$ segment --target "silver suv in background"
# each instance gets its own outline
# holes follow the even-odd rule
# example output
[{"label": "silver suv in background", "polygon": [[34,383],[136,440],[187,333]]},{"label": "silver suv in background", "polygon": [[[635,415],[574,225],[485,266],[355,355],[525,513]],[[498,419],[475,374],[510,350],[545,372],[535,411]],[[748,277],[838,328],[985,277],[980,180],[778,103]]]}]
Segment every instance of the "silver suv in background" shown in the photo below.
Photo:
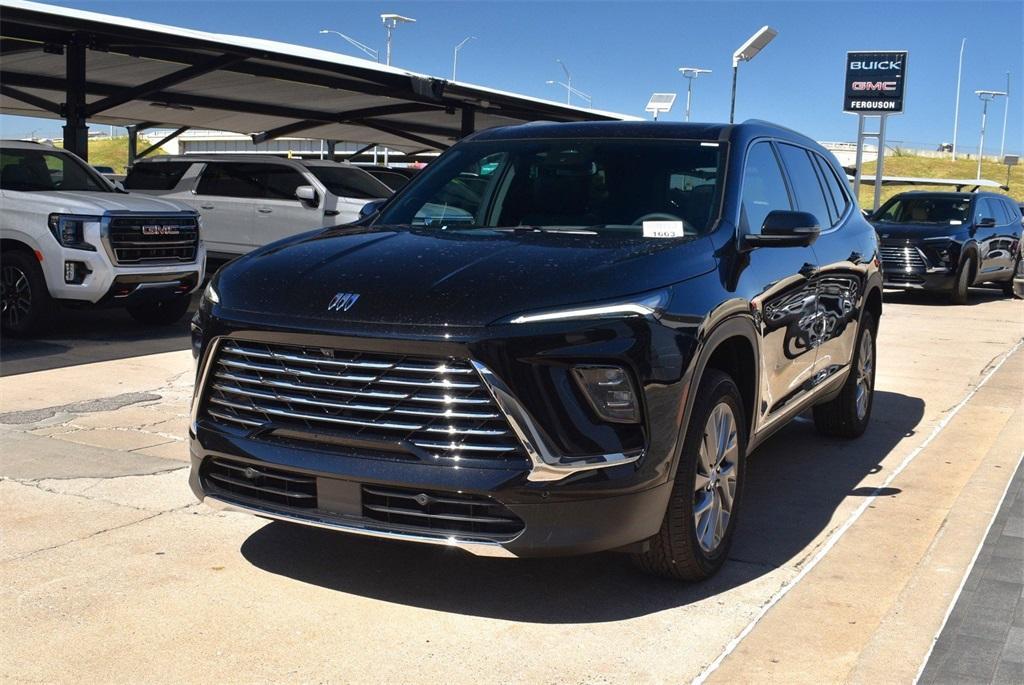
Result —
[{"label": "silver suv in background", "polygon": [[136,320],[152,324],[168,324],[178,321],[188,309],[189,295],[204,281],[205,253],[200,237],[201,226],[197,213],[188,206],[163,199],[125,193],[76,156],[64,150],[32,142],[0,141],[0,320],[4,333],[27,335],[40,327],[56,310],[59,303],[81,305],[116,305],[125,307]]},{"label": "silver suv in background", "polygon": [[137,162],[129,172],[124,184],[130,192],[156,195],[188,204],[202,215],[205,241],[211,257],[233,257],[288,236],[324,226],[348,223],[357,220],[361,209],[367,202],[390,197],[391,189],[358,167],[325,160],[288,159],[261,155],[222,155],[163,156]]}]

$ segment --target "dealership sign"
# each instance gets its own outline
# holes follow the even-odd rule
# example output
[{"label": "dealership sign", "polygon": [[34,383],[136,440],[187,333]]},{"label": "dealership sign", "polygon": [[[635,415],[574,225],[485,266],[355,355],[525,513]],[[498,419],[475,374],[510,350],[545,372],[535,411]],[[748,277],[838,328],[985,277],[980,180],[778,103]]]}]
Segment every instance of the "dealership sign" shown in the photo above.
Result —
[{"label": "dealership sign", "polygon": [[847,52],[844,98],[844,111],[849,113],[866,114],[891,114],[903,112],[908,51],[890,51],[888,52]]}]

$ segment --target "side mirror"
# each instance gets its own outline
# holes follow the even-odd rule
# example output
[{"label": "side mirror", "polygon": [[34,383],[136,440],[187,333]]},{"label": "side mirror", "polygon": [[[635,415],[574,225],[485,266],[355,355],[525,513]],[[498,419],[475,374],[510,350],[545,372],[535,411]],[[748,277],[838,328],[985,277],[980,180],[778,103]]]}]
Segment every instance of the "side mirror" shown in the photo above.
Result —
[{"label": "side mirror", "polygon": [[977,228],[991,228],[996,226],[996,220],[991,217],[982,217],[977,223]]},{"label": "side mirror", "polygon": [[318,200],[317,193],[314,187],[310,185],[303,185],[296,187],[295,192],[296,198],[305,203],[316,206]]},{"label": "side mirror", "polygon": [[743,243],[745,247],[802,247],[812,245],[821,233],[820,224],[814,215],[807,212],[776,210],[769,213],[765,219],[760,233],[743,236]]},{"label": "side mirror", "polygon": [[379,199],[375,200],[372,200],[363,205],[359,212],[359,218],[364,219],[378,212],[386,204],[387,200],[383,199]]}]

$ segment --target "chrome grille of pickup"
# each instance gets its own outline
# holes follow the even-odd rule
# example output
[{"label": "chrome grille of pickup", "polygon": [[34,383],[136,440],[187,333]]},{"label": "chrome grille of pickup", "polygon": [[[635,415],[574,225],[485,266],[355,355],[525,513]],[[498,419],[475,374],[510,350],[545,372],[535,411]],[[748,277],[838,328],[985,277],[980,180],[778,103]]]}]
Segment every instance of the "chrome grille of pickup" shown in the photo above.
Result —
[{"label": "chrome grille of pickup", "polygon": [[904,272],[908,269],[925,269],[927,266],[920,251],[915,247],[907,245],[881,245],[880,254],[883,264],[883,271],[895,271]]},{"label": "chrome grille of pickup", "polygon": [[299,346],[270,344],[228,339],[221,344],[205,386],[205,414],[214,421],[251,428],[260,427],[285,429],[290,436],[305,436],[312,441],[350,437],[365,443],[399,443],[448,462],[464,459],[522,459],[521,447],[473,366],[466,360],[432,359]]},{"label": "chrome grille of pickup", "polygon": [[108,237],[114,263],[121,265],[131,264],[180,263],[195,261],[199,242],[199,232],[198,219],[193,216],[142,216],[117,216],[110,220]]},{"label": "chrome grille of pickup", "polygon": [[474,533],[495,537],[516,535],[524,528],[523,522],[503,505],[489,498],[464,494],[428,492],[417,490],[379,486],[362,485],[362,514],[366,518],[393,526],[410,527],[446,534]]}]

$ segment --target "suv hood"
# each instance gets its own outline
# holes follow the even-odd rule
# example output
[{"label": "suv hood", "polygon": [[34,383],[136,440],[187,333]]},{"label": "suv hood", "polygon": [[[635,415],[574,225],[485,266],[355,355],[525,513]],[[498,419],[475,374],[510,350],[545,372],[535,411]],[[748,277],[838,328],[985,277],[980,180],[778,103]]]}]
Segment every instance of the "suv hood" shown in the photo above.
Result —
[{"label": "suv hood", "polygon": [[921,239],[959,235],[968,229],[968,224],[954,224],[946,223],[942,224],[928,223],[915,224],[911,223],[892,223],[879,221],[872,223],[881,240],[908,240],[912,241]]},{"label": "suv hood", "polygon": [[27,201],[35,201],[44,206],[47,212],[62,213],[101,214],[108,211],[162,213],[186,211],[193,212],[191,208],[184,204],[141,194],[128,193],[84,191],[60,191],[18,192],[8,191],[8,198],[19,197]]},{"label": "suv hood", "polygon": [[[612,299],[653,290],[716,268],[705,238],[663,240],[629,236],[601,236],[543,232],[453,231],[352,227],[322,230],[262,248],[222,269],[216,287],[223,310],[256,313],[276,322],[288,319],[316,320],[331,328],[355,322],[407,325],[481,326],[514,314]],[[337,293],[359,293],[359,299],[348,311],[328,311],[328,305]]]}]

